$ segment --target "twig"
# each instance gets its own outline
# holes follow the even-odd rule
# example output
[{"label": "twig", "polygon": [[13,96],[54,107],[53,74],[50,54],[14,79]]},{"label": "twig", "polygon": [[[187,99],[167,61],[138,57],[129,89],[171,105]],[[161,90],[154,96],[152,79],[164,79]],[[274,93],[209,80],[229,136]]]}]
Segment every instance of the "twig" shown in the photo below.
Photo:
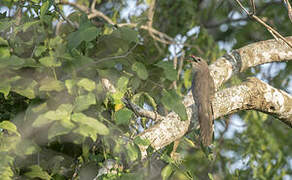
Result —
[{"label": "twig", "polygon": [[60,15],[63,19],[64,20],[67,22],[69,22],[67,23],[75,29],[78,29],[78,25],[75,24],[63,14],[54,1],[53,0],[53,5],[55,9]]},{"label": "twig", "polygon": [[91,6],[91,11],[94,11],[95,9],[96,1],[98,0],[93,0]]},{"label": "twig", "polygon": [[291,48],[292,48],[292,44],[289,42],[280,34],[270,26],[267,24],[262,20],[258,17],[254,15],[251,16],[258,22],[264,26],[269,30],[274,33],[277,37],[281,39]]},{"label": "twig", "polygon": [[87,14],[91,11],[88,10],[90,9],[85,6],[81,5],[77,3],[66,1],[62,0],[58,3],[57,4],[57,5],[61,4],[64,5],[69,5],[74,7]]},{"label": "twig", "polygon": [[[119,27],[127,26],[132,27],[138,27],[138,25],[139,24],[133,23],[124,23],[116,24],[107,16],[101,12],[95,9],[91,11],[90,9],[85,6],[75,3],[62,0],[58,3],[57,4],[69,5],[76,8],[85,13],[88,14],[88,18],[91,19],[96,17],[100,17],[106,21],[108,23],[112,25],[116,25]],[[139,26],[141,29],[149,31],[155,35],[155,40],[165,44],[175,44],[182,45],[186,47],[196,48],[198,51],[202,51],[201,50],[197,45],[193,45],[185,43],[180,43],[176,42],[173,38],[164,33],[161,32],[157,30],[152,27],[146,26],[147,25],[145,25]]]},{"label": "twig", "polygon": [[[204,23],[204,27],[207,28],[215,28],[221,25],[226,23],[230,23],[242,21],[246,21],[250,18],[249,17],[245,17],[243,18],[239,18],[235,19],[227,18],[219,22],[217,22],[217,20],[214,22],[208,23]],[[256,10],[258,16],[262,14],[266,9],[272,5],[277,5],[281,2],[277,1],[272,1],[267,3],[266,3],[262,6],[257,8],[257,12]],[[232,17],[231,15],[230,17]]]},{"label": "twig", "polygon": [[252,8],[252,14],[256,14],[256,10],[254,0],[250,0],[250,1]]},{"label": "twig", "polygon": [[180,58],[179,66],[178,71],[177,78],[179,81],[180,74],[182,71],[183,66],[185,57],[185,53],[183,49],[182,54]]},{"label": "twig", "polygon": [[[291,48],[292,48],[292,44],[289,42],[280,34],[270,26],[267,24],[261,19],[254,14],[250,13],[249,12],[241,3],[239,0],[235,0],[239,5],[242,9],[244,11],[251,17],[261,24],[270,32],[272,32],[271,34],[274,36],[272,37],[276,36],[281,39]],[[277,38],[274,39],[278,40]]]},{"label": "twig", "polygon": [[284,0],[284,2],[285,2],[287,6],[288,14],[290,20],[292,23],[292,8],[289,2],[289,0]]},{"label": "twig", "polygon": [[133,103],[129,100],[125,98],[122,99],[123,103],[127,106],[126,107],[130,109],[138,116],[149,118],[155,121],[158,121],[163,119],[163,117],[161,116],[156,112],[151,111],[147,110],[144,109]]}]

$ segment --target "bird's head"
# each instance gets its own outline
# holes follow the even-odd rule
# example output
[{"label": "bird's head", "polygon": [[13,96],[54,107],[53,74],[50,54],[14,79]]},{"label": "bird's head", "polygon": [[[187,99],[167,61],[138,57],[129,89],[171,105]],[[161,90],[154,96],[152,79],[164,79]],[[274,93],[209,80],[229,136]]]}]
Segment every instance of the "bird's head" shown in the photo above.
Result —
[{"label": "bird's head", "polygon": [[207,62],[200,57],[199,57],[192,55],[189,57],[192,59],[188,61],[192,64],[192,67],[196,70],[200,71],[201,70],[205,70],[203,69],[208,68],[208,66]]}]

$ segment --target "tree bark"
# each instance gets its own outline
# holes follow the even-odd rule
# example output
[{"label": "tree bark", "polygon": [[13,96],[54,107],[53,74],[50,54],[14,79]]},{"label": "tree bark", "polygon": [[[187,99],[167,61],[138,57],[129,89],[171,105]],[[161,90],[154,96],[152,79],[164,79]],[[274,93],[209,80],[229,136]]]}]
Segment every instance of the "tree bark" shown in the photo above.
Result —
[{"label": "tree bark", "polygon": [[[271,115],[277,118],[292,128],[292,96],[285,92],[274,88],[260,80],[256,78],[251,78],[239,85],[219,91],[215,95],[215,99],[212,101],[215,119],[216,118],[242,110],[257,110]],[[292,49],[283,42],[281,41],[277,41],[273,39],[259,42],[248,45],[236,50],[234,50],[230,53],[225,55],[209,66],[211,76],[213,77],[216,89],[217,89],[233,75],[260,64],[278,61],[283,61],[292,60]],[[183,102],[186,108],[188,116],[188,120],[182,122],[176,113],[171,112],[155,125],[138,135],[143,139],[147,139],[151,142],[151,146],[156,150],[160,149],[183,136],[187,131],[190,124],[190,119],[195,112],[193,112],[192,104],[194,103],[191,91],[185,97]],[[140,146],[143,158],[145,157],[147,147]],[[292,42],[292,36],[286,37],[287,41]]]}]

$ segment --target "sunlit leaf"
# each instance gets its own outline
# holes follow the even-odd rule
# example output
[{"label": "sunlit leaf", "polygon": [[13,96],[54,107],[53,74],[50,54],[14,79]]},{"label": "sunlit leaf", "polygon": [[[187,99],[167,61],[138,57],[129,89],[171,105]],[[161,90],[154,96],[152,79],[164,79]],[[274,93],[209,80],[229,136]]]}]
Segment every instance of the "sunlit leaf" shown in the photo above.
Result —
[{"label": "sunlit leaf", "polygon": [[76,81],[72,80],[66,80],[65,83],[65,85],[67,89],[69,94],[73,95],[73,89],[76,83]]},{"label": "sunlit leaf", "polygon": [[56,58],[55,58],[51,56],[46,56],[48,57],[44,57],[40,59],[39,58],[40,63],[47,67],[57,67],[61,66],[61,62],[57,61]]},{"label": "sunlit leaf", "polygon": [[167,180],[170,176],[174,170],[173,169],[171,165],[169,164],[167,165],[162,169],[161,174],[162,180]]},{"label": "sunlit leaf", "polygon": [[83,87],[85,90],[90,91],[94,90],[96,86],[95,82],[89,79],[85,78],[81,79],[77,84],[79,87]]},{"label": "sunlit leaf", "polygon": [[0,82],[0,93],[3,93],[5,98],[7,98],[7,97],[9,93],[11,88],[10,84],[1,84]]},{"label": "sunlit leaf", "polygon": [[96,131],[96,133],[101,135],[105,135],[109,134],[109,129],[102,123],[98,121],[98,120],[91,117],[84,115],[86,114],[80,113],[74,113],[72,116],[72,120],[81,125],[86,125],[92,128]]},{"label": "sunlit leaf", "polygon": [[[3,58],[10,57],[10,52],[9,47],[0,47],[0,58]],[[1,68],[1,64],[0,66]]]},{"label": "sunlit leaf", "polygon": [[35,51],[36,52],[34,52],[36,57],[38,57],[42,55],[42,52],[43,54],[46,50],[46,47],[44,46],[38,46]]},{"label": "sunlit leaf", "polygon": [[75,126],[73,123],[68,120],[61,120],[63,121],[59,121],[55,122],[52,126],[50,126],[48,133],[48,139],[51,139],[57,136],[64,135],[64,134],[68,134]]},{"label": "sunlit leaf", "polygon": [[78,112],[88,109],[90,105],[96,104],[96,99],[94,94],[93,93],[89,93],[86,95],[82,95],[77,97],[76,100],[75,105],[76,103],[74,110],[76,112]]},{"label": "sunlit leaf", "polygon": [[[30,99],[32,99],[36,97],[35,91],[35,87],[36,87],[38,83],[34,80],[30,81],[30,84],[28,84],[25,85],[14,87],[13,90],[15,92]],[[29,83],[28,81],[27,83]]]},{"label": "sunlit leaf", "polygon": [[[22,29],[24,33],[25,32],[32,26],[39,23],[41,21],[30,21],[32,22],[28,22],[22,25]],[[46,4],[45,2],[44,4]]]},{"label": "sunlit leaf", "polygon": [[9,121],[2,121],[0,124],[0,128],[3,129],[5,129],[9,132],[15,133],[16,135],[20,136],[20,135],[17,130],[17,128],[14,124]]},{"label": "sunlit leaf", "polygon": [[134,143],[138,145],[147,146],[148,146],[152,143],[147,139],[143,139],[139,136],[138,136],[134,139]]},{"label": "sunlit leaf", "polygon": [[8,41],[1,37],[0,38],[0,45],[4,45],[7,46],[8,45]]},{"label": "sunlit leaf", "polygon": [[33,126],[38,127],[40,127],[55,121],[58,120],[69,119],[73,108],[74,107],[70,104],[62,104],[54,111],[49,111],[43,114],[39,115],[37,119],[33,122]]},{"label": "sunlit leaf", "polygon": [[139,151],[137,147],[137,146],[134,145],[130,143],[129,142],[126,146],[127,153],[130,161],[132,162],[138,159],[139,155]]},{"label": "sunlit leaf", "polygon": [[184,74],[184,86],[189,89],[190,87],[191,89],[192,81],[192,69],[187,69]]},{"label": "sunlit leaf", "polygon": [[38,165],[34,165],[29,167],[30,171],[23,174],[27,177],[32,179],[35,178],[39,178],[47,180],[50,180],[51,178],[51,176],[39,166]]},{"label": "sunlit leaf", "polygon": [[51,79],[49,80],[48,80],[42,83],[42,84],[39,89],[41,91],[58,91],[58,92],[63,90],[64,88],[64,83],[60,81],[52,79]]},{"label": "sunlit leaf", "polygon": [[47,12],[49,8],[49,3],[50,5],[49,1],[45,1],[45,3],[44,1],[40,9],[40,19],[43,20],[44,16]]},{"label": "sunlit leaf", "polygon": [[127,83],[128,85],[129,79],[127,77],[123,76],[121,77],[120,77],[117,83],[117,85],[118,89],[123,90],[125,90],[127,87]]}]

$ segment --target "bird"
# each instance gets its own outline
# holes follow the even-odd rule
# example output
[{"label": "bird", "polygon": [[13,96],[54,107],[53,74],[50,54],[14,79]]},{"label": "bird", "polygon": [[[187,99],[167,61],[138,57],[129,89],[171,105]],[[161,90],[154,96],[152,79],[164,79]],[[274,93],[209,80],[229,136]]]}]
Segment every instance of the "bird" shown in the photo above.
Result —
[{"label": "bird", "polygon": [[215,93],[215,88],[214,81],[210,73],[207,62],[201,58],[193,55],[190,55],[191,59],[192,69],[195,71],[193,77],[191,91],[192,89],[193,98],[195,102],[198,111],[198,118],[200,127],[200,131],[199,136],[200,142],[204,147],[208,147],[212,144],[214,131],[213,127],[214,123],[214,116],[212,104],[212,101],[214,97]]}]

